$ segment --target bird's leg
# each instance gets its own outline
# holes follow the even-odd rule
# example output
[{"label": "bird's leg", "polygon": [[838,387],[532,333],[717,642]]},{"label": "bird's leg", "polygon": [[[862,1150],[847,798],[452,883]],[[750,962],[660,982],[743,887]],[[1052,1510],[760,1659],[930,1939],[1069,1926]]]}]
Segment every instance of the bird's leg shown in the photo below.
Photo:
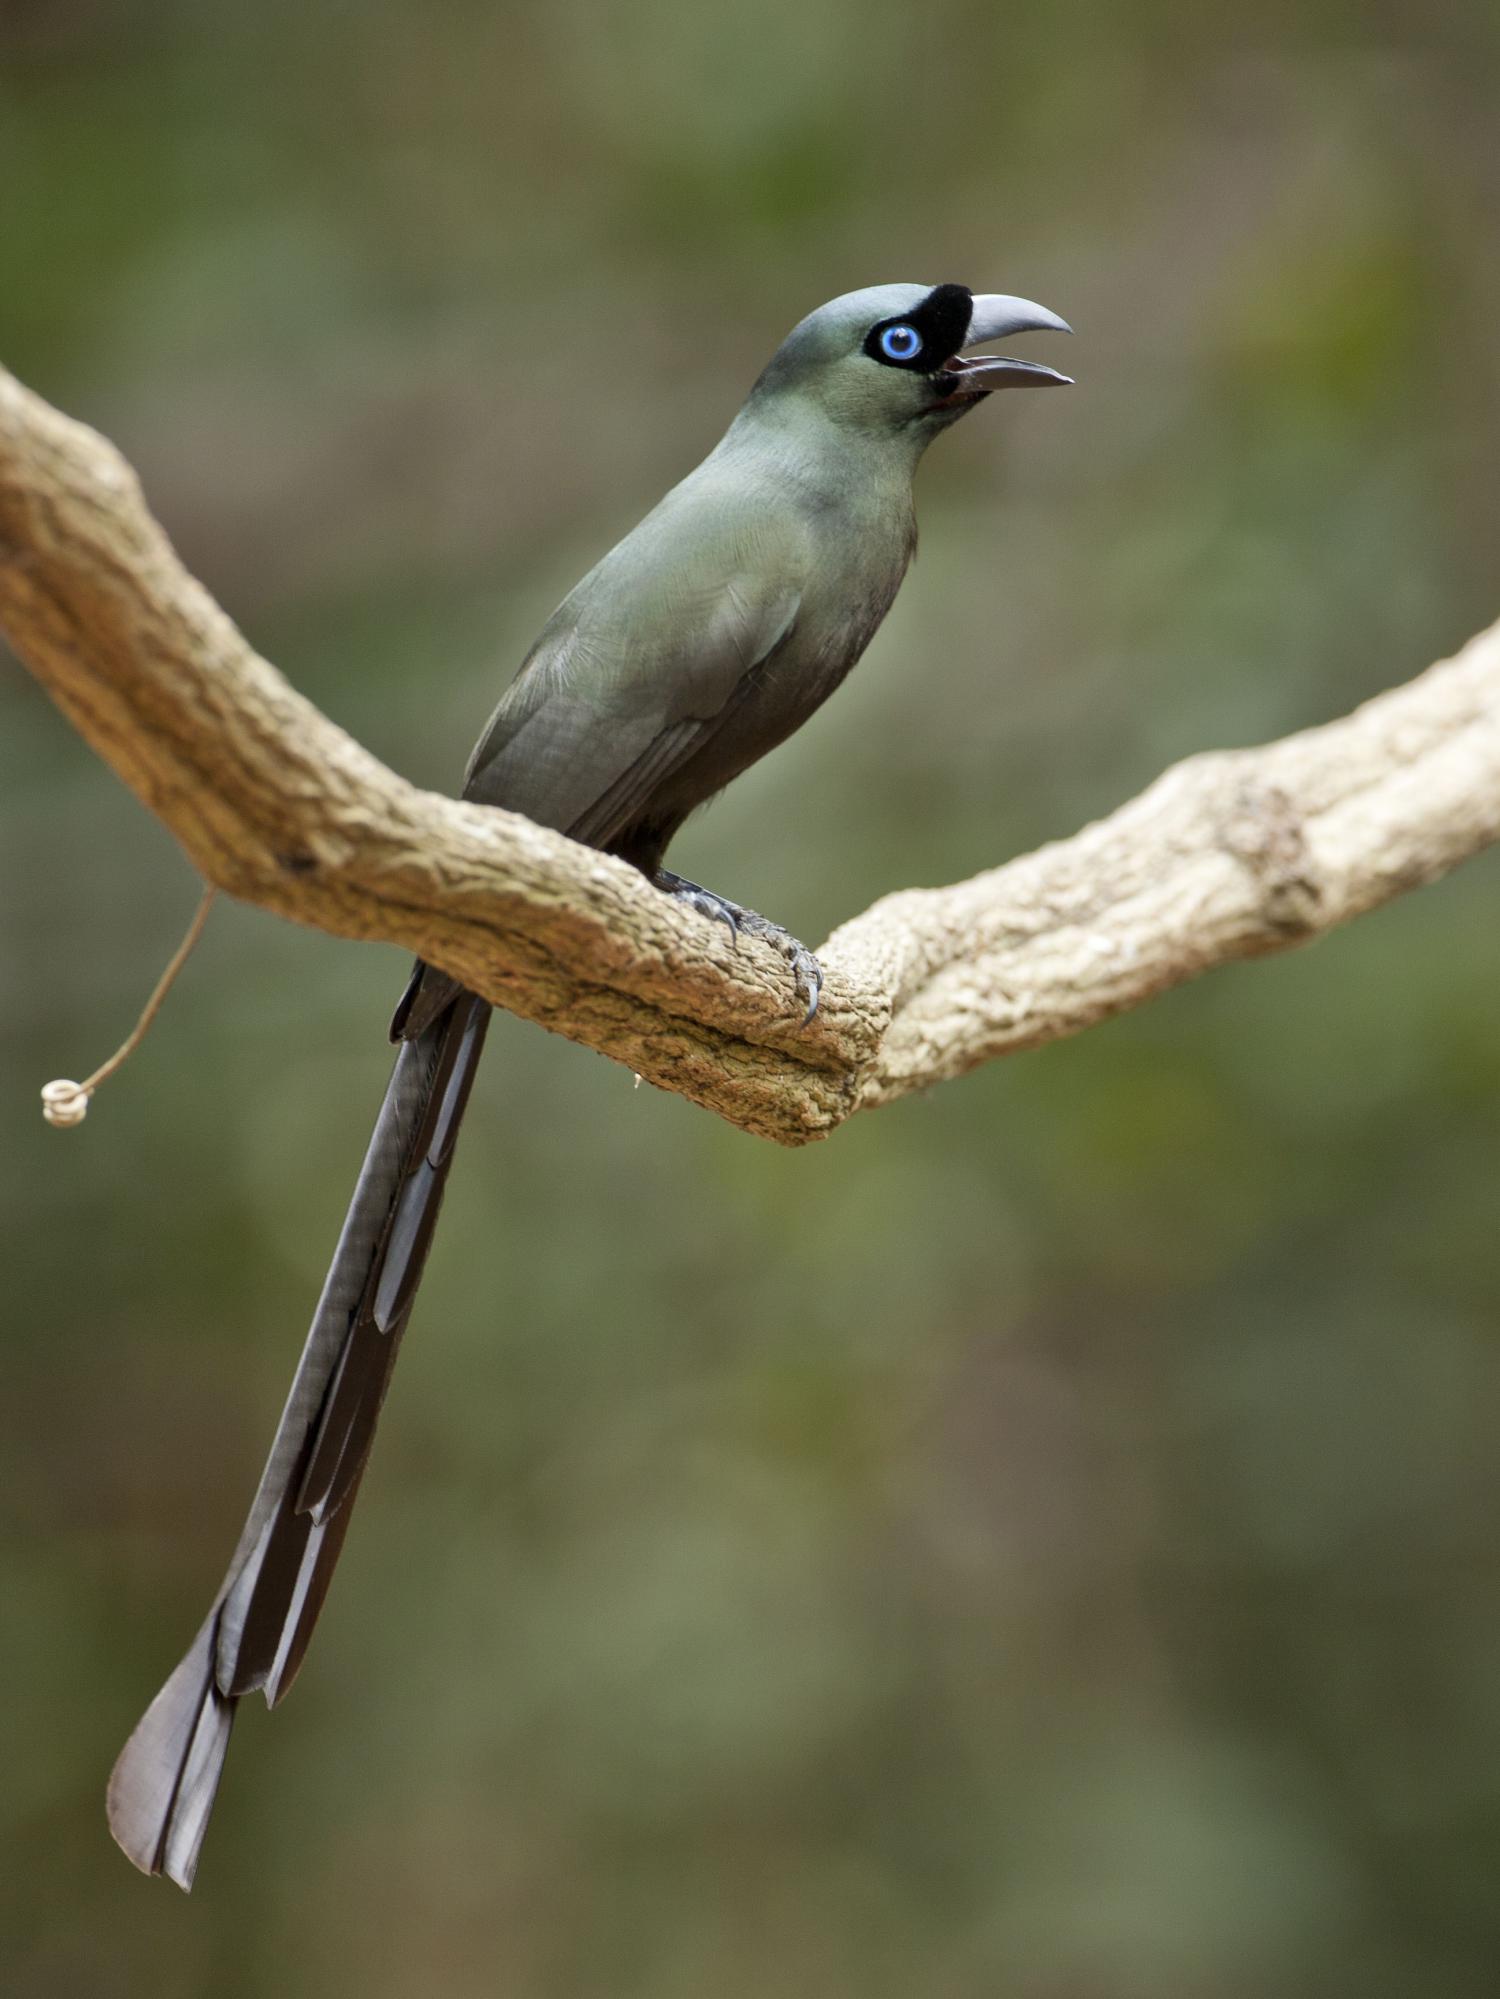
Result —
[{"label": "bird's leg", "polygon": [[741,933],[764,938],[787,959],[799,994],[808,1003],[803,1025],[809,1023],[817,1013],[824,977],[818,958],[783,927],[750,910],[665,869],[658,869],[653,878],[656,888],[704,916],[725,922],[736,944]]}]

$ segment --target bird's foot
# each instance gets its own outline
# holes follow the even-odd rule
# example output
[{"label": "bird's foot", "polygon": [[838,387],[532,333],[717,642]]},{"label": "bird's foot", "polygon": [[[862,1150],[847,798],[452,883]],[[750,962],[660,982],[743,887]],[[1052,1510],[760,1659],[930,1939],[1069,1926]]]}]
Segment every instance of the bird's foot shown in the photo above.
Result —
[{"label": "bird's foot", "polygon": [[803,1025],[809,1024],[817,1012],[823,983],[823,973],[818,958],[783,927],[750,910],[669,871],[658,870],[653,881],[661,891],[707,917],[725,922],[735,943],[743,933],[765,939],[788,961],[799,995],[807,1002]]},{"label": "bird's foot", "polygon": [[729,928],[732,940],[737,943],[743,919],[752,913],[706,889],[665,869],[659,869],[654,877],[654,884],[659,890],[710,919],[723,921]]}]

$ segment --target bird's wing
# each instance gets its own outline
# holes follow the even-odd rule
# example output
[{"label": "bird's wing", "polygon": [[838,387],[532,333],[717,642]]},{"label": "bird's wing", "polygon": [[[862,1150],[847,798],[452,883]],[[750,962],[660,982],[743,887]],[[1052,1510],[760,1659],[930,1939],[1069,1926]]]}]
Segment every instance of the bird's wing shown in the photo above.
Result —
[{"label": "bird's wing", "polygon": [[[514,811],[601,850],[639,824],[671,775],[721,728],[795,630],[811,563],[805,534],[785,506],[746,506],[745,498],[689,482],[680,487],[592,572],[555,613],[503,697],[469,762],[463,797]],[[392,1021],[392,1038],[406,1038],[430,1025],[459,988],[451,978],[419,962]]]},{"label": "bird's wing", "polygon": [[805,568],[802,548],[790,534],[750,539],[728,527],[705,537],[700,521],[691,551],[684,554],[673,534],[660,534],[632,555],[633,536],[560,607],[499,707],[469,766],[464,797],[517,811],[591,845],[605,846],[638,817],[663,782],[714,733],[754,683],[753,676],[792,633],[801,603]]}]

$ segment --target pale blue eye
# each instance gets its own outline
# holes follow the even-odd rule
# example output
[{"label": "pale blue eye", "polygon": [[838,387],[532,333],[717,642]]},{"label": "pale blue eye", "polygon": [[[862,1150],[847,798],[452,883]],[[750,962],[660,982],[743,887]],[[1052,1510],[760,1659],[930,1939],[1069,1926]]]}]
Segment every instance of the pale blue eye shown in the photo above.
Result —
[{"label": "pale blue eye", "polygon": [[909,361],[921,351],[922,338],[912,326],[905,324],[896,324],[886,328],[880,336],[880,347],[883,354],[889,359],[900,362]]}]

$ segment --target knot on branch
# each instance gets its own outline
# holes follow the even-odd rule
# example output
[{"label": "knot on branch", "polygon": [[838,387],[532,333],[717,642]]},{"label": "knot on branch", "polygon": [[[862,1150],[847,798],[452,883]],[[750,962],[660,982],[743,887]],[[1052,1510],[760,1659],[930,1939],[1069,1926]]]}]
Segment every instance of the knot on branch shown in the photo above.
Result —
[{"label": "knot on branch", "polygon": [[1259,891],[1260,911],[1268,927],[1287,940],[1304,936],[1321,927],[1323,894],[1310,853],[1304,818],[1290,795],[1277,784],[1241,776],[1219,823],[1219,844],[1247,869]]}]

